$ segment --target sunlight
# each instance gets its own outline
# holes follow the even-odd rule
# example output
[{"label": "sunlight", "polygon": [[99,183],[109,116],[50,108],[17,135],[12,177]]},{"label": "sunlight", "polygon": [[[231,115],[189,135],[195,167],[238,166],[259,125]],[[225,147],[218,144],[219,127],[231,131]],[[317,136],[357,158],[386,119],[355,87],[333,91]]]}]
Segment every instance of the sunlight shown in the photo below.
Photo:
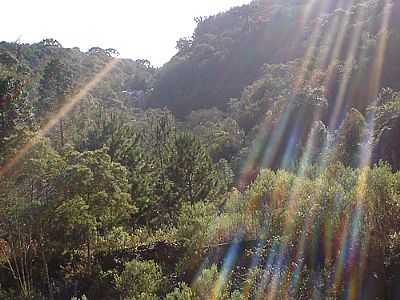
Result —
[{"label": "sunlight", "polygon": [[[317,24],[312,32],[308,46],[301,66],[300,66],[293,84],[293,90],[288,101],[289,104],[285,110],[278,124],[278,128],[273,129],[272,135],[268,141],[264,141],[265,132],[264,128],[266,124],[262,125],[257,137],[256,138],[256,145],[255,150],[258,154],[260,149],[263,149],[264,155],[262,166],[269,167],[274,159],[281,143],[281,140],[286,128],[292,109],[291,102],[297,94],[300,87],[305,77],[308,67],[311,62],[313,54],[316,50],[316,46],[321,34],[322,28],[321,24]],[[313,7],[319,1],[311,1],[306,7],[303,12],[303,18],[300,19],[304,22],[308,19],[309,14]],[[251,169],[251,167],[255,163],[248,160],[246,163],[242,173],[246,170]],[[324,1],[324,4],[320,8],[320,10],[324,10],[328,5],[330,1]],[[253,157],[253,154],[249,154],[249,159]]]},{"label": "sunlight", "polygon": [[6,175],[32,147],[36,145],[40,140],[40,138],[46,136],[51,129],[67,114],[80,102],[82,98],[86,96],[105,76],[111,72],[118,62],[118,59],[111,59],[94,77],[94,78],[87,83],[77,94],[66,100],[66,103],[60,108],[58,112],[53,115],[50,119],[37,133],[31,140],[20,148],[13,157],[0,168],[0,178]]},{"label": "sunlight", "polygon": [[301,10],[300,15],[298,19],[298,23],[299,23],[296,29],[295,38],[292,45],[292,50],[291,48],[289,52],[292,56],[295,51],[296,51],[296,47],[301,46],[302,40],[304,37],[305,29],[309,22],[311,18],[311,15],[314,9],[321,11],[321,5],[327,4],[326,3],[330,0],[325,0],[321,1],[317,0],[312,0],[307,2]]},{"label": "sunlight", "polygon": [[393,3],[390,0],[386,0],[384,9],[383,14],[382,22],[380,30],[379,38],[377,47],[376,52],[370,73],[370,81],[368,85],[369,90],[369,94],[372,99],[375,99],[378,93],[379,88],[381,81],[383,67],[384,63],[387,44],[388,36],[388,27],[392,14]]},{"label": "sunlight", "polygon": [[[356,52],[360,43],[360,38],[362,30],[362,26],[356,22],[352,29],[352,37],[349,52],[347,53],[347,57],[345,61],[343,78],[341,80],[339,91],[334,103],[335,103],[334,109],[328,126],[329,129],[334,129],[337,125],[341,118],[340,115],[342,111],[344,102],[348,88],[349,81],[350,81],[354,66]],[[356,11],[356,18],[360,20],[364,18],[366,14],[366,9],[362,7]]]},{"label": "sunlight", "polygon": [[242,239],[239,234],[233,241],[229,248],[229,249],[224,259],[224,261],[220,275],[214,287],[211,292],[210,300],[214,300],[219,299],[221,291],[228,280],[232,269],[235,265],[235,263],[239,255],[240,248],[240,244],[242,240]]},{"label": "sunlight", "polygon": [[[345,96],[347,92],[347,88],[348,82],[352,73],[352,64],[353,56],[348,54],[346,62],[344,68],[346,70],[342,78],[340,79],[339,92],[335,100],[335,105],[333,113],[332,113],[329,121],[330,127],[327,129],[331,131],[336,129],[336,127],[332,127],[340,125],[339,118],[340,109],[339,108],[344,100]],[[330,59],[331,63],[329,63],[327,71],[327,76],[324,83],[324,86],[330,86],[332,78],[334,75],[335,70],[343,44],[345,36],[346,31],[341,29],[339,40],[336,44]],[[322,170],[328,163],[328,161],[324,159],[325,157],[337,150],[338,144],[333,140],[327,140],[323,146],[323,150],[320,156],[320,165]],[[358,32],[353,31],[353,36],[352,38],[353,42],[351,50],[355,51],[358,46],[354,41],[357,41],[357,35],[360,39]],[[346,25],[342,29],[347,27],[349,24],[351,14],[347,13],[344,23]],[[367,48],[364,48],[361,53],[360,60],[366,55]],[[367,42],[363,40],[360,44],[364,44]],[[361,14],[358,14],[358,18],[361,19]],[[360,26],[356,26],[361,30]],[[360,9],[355,12],[357,13]]]},{"label": "sunlight", "polygon": [[[339,52],[341,48],[350,18],[350,14],[345,14],[345,20],[341,20],[341,16],[335,16],[334,20],[327,30],[328,32],[325,36],[324,40],[322,41],[322,45],[326,45],[328,49],[335,43],[333,54],[331,53],[333,56],[329,59],[332,61],[336,61],[338,58]],[[300,164],[300,168],[297,174],[302,174],[307,166],[311,155],[311,150],[316,138],[315,134],[315,128],[313,127],[307,139],[305,150],[302,156]],[[313,77],[316,72],[318,72],[318,67],[325,67],[326,61],[328,59],[330,51],[328,51],[325,49],[321,49],[315,59],[316,61],[316,66],[313,67],[311,78]],[[320,120],[322,111],[314,111],[312,116],[313,122]],[[339,4],[340,7],[343,3],[343,0]],[[348,4],[350,8],[352,2]],[[326,86],[326,83],[323,85]],[[321,157],[324,155],[320,155]]]},{"label": "sunlight", "polygon": [[[20,6],[39,15],[47,14],[49,18],[38,18],[40,27],[32,27],[41,42],[0,42],[0,269],[5,273],[0,278],[0,298],[42,299],[188,299],[218,300],[283,299],[398,299],[400,294],[397,275],[400,270],[400,156],[398,136],[400,132],[400,20],[400,5],[394,0],[225,0],[217,4],[212,1],[164,2],[155,10],[147,3],[119,4],[109,11],[105,5],[91,1],[78,8],[74,26],[50,13],[58,6],[51,4],[45,11],[33,3]],[[12,36],[28,21],[30,17],[26,16],[6,33]],[[70,16],[75,7],[73,3],[60,1],[59,6]],[[131,20],[141,25],[131,31]],[[4,14],[10,18],[13,5]]]},{"label": "sunlight", "polygon": [[[263,164],[268,167],[274,159],[277,151],[278,151],[283,134],[286,129],[287,123],[292,110],[289,100],[289,104],[279,122],[278,127],[273,130],[272,135],[265,149]],[[316,26],[310,38],[310,42],[305,55],[302,66],[300,68],[294,83],[293,90],[293,96],[297,94],[298,90],[302,84],[316,48],[316,45],[320,37],[322,30],[321,24]],[[289,201],[290,204],[289,209],[289,213],[286,219],[287,221],[291,219],[294,211],[296,210],[296,201]],[[290,236],[294,233],[291,227],[291,222],[286,222],[284,232]],[[284,156],[283,165],[290,157],[291,153],[290,149],[285,149],[286,152]],[[313,135],[311,135],[306,144],[306,149],[311,147],[313,140]],[[280,248],[282,252],[286,251],[287,245],[280,241]],[[294,186],[290,199],[295,199],[296,183]],[[274,274],[273,278],[274,286],[277,284],[278,276]],[[315,112],[312,118],[315,119],[319,118],[319,112]],[[302,253],[303,249],[299,248],[297,257]],[[334,30],[331,30],[332,37],[326,37],[333,40],[333,36]],[[303,161],[307,160],[308,153],[306,152]],[[303,234],[300,240],[304,240],[305,232]],[[271,290],[271,296],[274,296],[274,290]],[[297,135],[293,131],[290,136]],[[260,133],[258,139],[260,141],[260,137],[264,134]],[[334,23],[332,27],[334,28],[338,23]],[[302,242],[299,247],[305,247]],[[345,29],[345,26],[342,27],[342,33]],[[281,259],[280,257],[281,264],[283,258],[281,253]],[[324,3],[328,6],[328,0]],[[295,146],[292,140],[292,148]],[[311,221],[307,224],[311,224],[312,220]],[[322,9],[326,6],[320,8]]]},{"label": "sunlight", "polygon": [[[338,58],[339,60],[340,53],[343,47],[343,42],[344,44],[346,34],[349,29],[349,25],[352,17],[351,13],[347,12],[336,11],[337,15],[336,15],[335,19],[339,24],[339,28],[335,28],[333,24],[327,36],[328,41],[327,42],[327,47],[333,47],[333,50],[327,52],[327,56],[322,59],[321,58],[323,67],[328,62],[328,77],[330,73],[329,70],[336,65]],[[355,0],[351,0],[346,7],[351,7]],[[329,39],[329,36],[332,36],[332,39]],[[331,53],[330,58],[328,53]],[[333,37],[337,37],[334,39]]]},{"label": "sunlight", "polygon": [[[354,37],[352,45],[350,48],[350,52],[346,61],[346,65],[345,69],[348,71],[345,74],[344,80],[342,81],[339,94],[338,99],[344,98],[346,88],[348,79],[349,80],[351,72],[350,73],[351,68],[350,67],[353,62],[353,58],[359,42],[353,42],[358,41],[360,36],[361,30],[360,26],[358,26],[357,30],[353,32]],[[334,56],[337,56],[340,50],[342,41],[344,40],[344,36],[346,25],[344,25],[340,33],[339,32],[340,41],[335,49],[333,53]],[[357,226],[353,225],[353,229],[351,237],[353,248],[357,240],[358,233]],[[338,270],[336,273],[336,282],[341,276],[343,265],[344,255],[345,251],[342,251],[342,263],[338,265]],[[303,251],[302,247],[304,247],[304,243],[300,242],[300,247],[297,251],[297,260],[301,260],[301,254]],[[311,133],[306,144],[306,149],[310,148],[313,141],[313,136]],[[329,235],[329,232],[333,232],[328,228],[328,239],[326,247],[330,247],[332,241]],[[309,151],[306,150],[302,160],[303,162],[308,160],[308,155]],[[335,108],[334,114],[332,119],[336,121],[338,114],[338,108]],[[350,293],[355,293],[353,292],[357,290],[354,285],[356,281],[352,281],[352,288]],[[356,215],[358,215],[353,222],[357,222],[359,220],[361,212],[358,210]],[[285,231],[286,233],[290,233],[290,223],[287,224]],[[307,230],[305,225],[304,230],[300,241],[304,241],[304,235]],[[288,158],[289,152],[292,152],[287,148],[285,156],[287,160]],[[322,57],[320,61],[324,62],[327,54],[319,56]],[[344,246],[344,240],[348,239],[344,235],[342,242],[342,249]],[[293,274],[294,279],[294,283],[296,282],[295,278],[296,278],[298,271]],[[346,23],[349,22],[350,17],[348,14],[346,17]],[[310,222],[306,225],[312,224],[314,218],[310,218]],[[271,291],[270,297],[274,295],[274,287]],[[362,18],[364,14],[360,14],[357,18]],[[275,276],[273,280],[279,280],[278,276]],[[334,29],[331,29],[331,34],[335,33]],[[289,209],[289,211],[295,211],[295,208]],[[281,245],[281,249],[284,247],[282,242]],[[306,62],[307,60],[307,56],[310,56],[310,52],[306,57]],[[311,53],[312,48],[308,48]],[[382,65],[382,60],[378,65]],[[333,38],[331,37],[330,39],[332,42]],[[274,144],[272,145],[276,145],[276,139]],[[334,27],[337,22],[332,26]],[[329,40],[329,37],[325,39]],[[381,55],[377,56],[381,58]],[[302,79],[302,76],[298,77]],[[299,79],[299,82],[303,80]],[[290,217],[290,212],[288,217]],[[285,163],[285,160],[282,162]],[[362,156],[365,157],[365,155]],[[358,183],[361,184],[361,182]],[[335,283],[338,284],[338,282]]]},{"label": "sunlight", "polygon": [[[358,278],[360,278],[366,267],[366,262],[368,254],[368,245],[359,245],[360,226],[358,224],[363,216],[363,208],[365,200],[365,196],[367,192],[367,185],[369,170],[367,167],[370,163],[372,152],[372,143],[374,131],[374,125],[375,109],[369,113],[364,131],[365,139],[360,147],[360,167],[364,167],[360,173],[356,187],[357,192],[356,197],[357,202],[352,223],[347,222],[344,228],[349,228],[343,232],[351,231],[350,237],[343,235],[340,251],[340,258],[336,266],[335,285],[339,285],[343,277],[343,273],[346,266],[352,260],[351,256],[347,257],[346,253],[356,248],[360,252],[359,265],[353,267],[354,262],[347,267],[351,270],[351,279],[348,299],[357,299],[361,292],[359,288],[360,284]],[[386,30],[389,23],[391,12],[391,3],[387,2],[385,6],[381,30],[382,34],[380,38],[376,52],[374,63],[372,65],[370,75],[370,83],[369,87],[370,95],[374,100],[371,107],[375,107],[378,95],[377,95],[385,53],[387,39]],[[368,241],[369,232],[362,233],[367,236],[365,241]],[[357,255],[353,252],[350,252],[350,255]],[[350,242],[346,242],[348,238]]]}]

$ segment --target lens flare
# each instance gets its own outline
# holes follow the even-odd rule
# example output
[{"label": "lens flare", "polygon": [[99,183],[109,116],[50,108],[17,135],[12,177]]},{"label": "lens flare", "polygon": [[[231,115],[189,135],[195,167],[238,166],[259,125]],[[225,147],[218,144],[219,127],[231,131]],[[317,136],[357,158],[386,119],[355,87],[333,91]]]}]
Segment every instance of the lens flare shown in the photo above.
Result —
[{"label": "lens flare", "polygon": [[119,61],[119,60],[114,58],[109,61],[79,92],[67,100],[66,102],[59,110],[38,132],[33,138],[19,149],[14,156],[5,163],[0,169],[0,178],[6,175],[19,161],[28,151],[40,141],[41,137],[44,137],[61,119],[73,109],[75,105],[91,91],[106,75],[110,73]]},{"label": "lens flare", "polygon": [[[306,136],[305,145],[294,180],[289,188],[281,238],[274,239],[265,258],[262,277],[256,291],[258,298],[275,299],[282,287],[287,288],[286,299],[291,299],[297,293],[306,261],[317,268],[312,276],[314,283],[313,297],[320,298],[325,293],[335,293],[340,285],[345,284],[345,299],[357,299],[361,296],[363,272],[367,269],[368,243],[370,232],[363,232],[362,223],[365,216],[366,195],[368,187],[369,169],[371,162],[375,112],[372,108],[367,116],[359,148],[358,172],[354,199],[347,208],[340,206],[346,201],[341,194],[335,195],[333,203],[329,208],[333,216],[340,216],[339,223],[334,220],[320,224],[318,205],[315,201],[320,195],[313,196],[320,190],[319,182],[315,182],[314,190],[309,191],[307,206],[309,210],[301,225],[296,222],[300,207],[301,189],[306,179],[305,173],[308,166],[312,164],[313,150],[318,138],[318,128],[316,123],[322,119],[322,110],[316,109],[309,117],[313,124]],[[324,87],[329,85],[338,62],[344,55],[344,67],[333,109],[328,122],[328,130],[334,131],[343,119],[342,113],[346,104],[350,83],[354,75],[353,67],[357,56],[361,61],[367,54],[366,41],[361,38],[363,30],[361,23],[368,13],[366,7],[358,4],[352,14],[348,11],[337,11],[327,29],[320,18],[311,34],[305,54],[295,75],[291,92],[278,121],[272,124],[270,119],[261,125],[251,152],[241,171],[241,178],[247,178],[258,166],[269,167],[276,162],[277,155],[283,148],[282,159],[276,167],[289,168],[297,150],[299,129],[303,122],[302,118],[294,119],[294,126],[288,126],[293,116],[297,112],[293,103],[306,79],[317,74],[318,70],[326,68],[327,75],[323,83]],[[387,28],[390,21],[392,3],[388,0],[385,5],[379,37],[373,63],[369,70],[368,99],[371,106],[375,106],[381,79],[388,36]],[[242,230],[236,236],[227,253],[220,277],[212,292],[213,297],[218,295],[227,279],[241,250],[236,243],[246,239]],[[323,144],[317,163],[320,173],[327,165],[326,155],[335,150],[338,142],[334,139],[328,138]],[[330,1],[310,1],[304,9],[302,22],[305,24],[316,7],[322,12],[328,6]],[[284,204],[277,192],[286,188],[283,183],[275,182],[269,205],[275,210]],[[260,251],[267,243],[260,241],[256,252],[252,258],[251,266],[255,267],[262,262]],[[257,209],[258,198],[250,198],[245,215],[250,218]],[[249,298],[252,287],[247,282],[243,288],[245,300]],[[321,270],[324,265],[334,269],[333,273],[326,277]],[[339,6],[353,7],[354,1],[340,0]],[[350,41],[348,48],[344,46],[346,41]],[[315,231],[316,224],[322,228]],[[306,253],[311,253],[311,257],[306,258]],[[320,289],[325,284],[325,292]],[[347,53],[343,53],[344,47]]]}]

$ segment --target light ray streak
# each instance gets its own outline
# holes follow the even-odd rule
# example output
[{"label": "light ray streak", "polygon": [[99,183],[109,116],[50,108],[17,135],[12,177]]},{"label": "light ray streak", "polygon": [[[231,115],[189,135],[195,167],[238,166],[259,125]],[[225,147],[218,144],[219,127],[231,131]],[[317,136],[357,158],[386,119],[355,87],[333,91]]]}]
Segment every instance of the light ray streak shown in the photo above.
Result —
[{"label": "light ray streak", "polygon": [[[313,8],[318,5],[319,6],[321,6],[321,2],[328,2],[325,0],[321,0],[323,1],[317,0],[311,0],[306,4],[304,9],[303,12],[303,19],[301,20],[302,24],[302,28],[303,27],[307,24],[310,19]],[[326,6],[325,4],[324,7]],[[321,12],[321,9],[320,10]]]},{"label": "light ray streak", "polygon": [[59,110],[38,132],[31,140],[20,148],[13,157],[0,168],[0,178],[6,175],[30,149],[38,143],[42,137],[46,136],[48,133],[58,122],[61,119],[74,108],[75,105],[84,97],[108,74],[115,66],[119,61],[118,59],[112,59],[95,75],[93,79],[88,82],[78,93],[70,98],[66,102]]},{"label": "light ray streak", "polygon": [[[333,43],[335,37],[336,37],[334,49],[331,54],[329,51],[321,51],[319,57],[317,57],[317,66],[321,67],[325,66],[325,65],[330,53],[331,55],[330,59],[331,63],[329,65],[326,78],[322,86],[327,86],[334,68],[336,65],[336,61],[339,57],[340,51],[341,51],[345,36],[351,17],[350,13],[346,13],[343,20],[343,16],[335,16],[335,18],[329,29],[325,39],[322,44],[328,47]],[[308,152],[306,150],[305,154],[301,160],[302,161],[301,165],[304,168],[300,169],[300,173],[303,173],[305,165],[303,163],[307,161],[308,155],[307,157]],[[320,159],[322,159],[330,147],[330,145],[325,144],[322,148],[322,155],[320,155]],[[306,145],[306,149],[310,149],[310,144],[314,142],[313,135],[311,135],[307,141]],[[350,8],[355,0],[352,0],[347,4]],[[347,1],[341,1],[338,6],[340,7]],[[337,33],[339,24],[341,29]],[[313,120],[317,121],[320,115]],[[315,66],[314,73],[318,70]]]},{"label": "light ray streak", "polygon": [[[342,29],[340,36],[340,39],[343,40],[344,38],[345,26],[343,26]],[[284,232],[288,233],[291,235],[293,234],[288,226],[285,226]],[[353,49],[354,49],[352,54],[351,57],[354,56],[357,44],[353,43]],[[360,32],[356,32],[355,35],[359,37],[361,31],[359,27]],[[338,53],[339,53],[340,49],[338,46],[337,49],[334,51]],[[281,247],[286,247],[288,246],[283,244],[285,243],[281,243]],[[306,144],[310,144],[312,141],[313,140],[309,140]],[[293,211],[294,211],[294,207],[290,210]],[[299,249],[299,252],[303,251],[301,250],[303,249]],[[296,189],[296,185],[295,184],[294,189]],[[303,236],[305,233],[305,231],[303,231]],[[289,214],[288,218],[289,218],[291,214]],[[349,18],[350,17],[346,18],[349,19]],[[306,158],[307,157],[303,158],[306,159]],[[295,206],[297,205],[295,204],[294,204]],[[349,60],[348,63],[350,62]],[[294,192],[293,190],[292,193]],[[306,154],[307,156],[307,153]]]},{"label": "light ray streak", "polygon": [[[341,30],[339,42],[337,43],[333,52],[333,56],[331,58],[331,63],[328,68],[328,75],[324,83],[324,86],[328,86],[337,63],[344,39],[346,30]],[[323,170],[329,162],[329,160],[325,159],[329,154],[334,152],[337,148],[338,144],[336,143],[334,139],[327,139],[322,147],[322,151],[320,157],[320,162],[317,164],[320,165],[320,170]],[[334,128],[330,124],[337,123],[337,118],[333,117],[333,113],[329,121],[328,125],[328,129],[331,134]],[[341,84],[340,82],[340,87],[345,94],[348,82],[344,82],[342,78]],[[346,27],[348,26],[351,14],[347,13],[344,23]],[[361,58],[365,56],[367,51],[368,50],[364,49],[361,54]],[[335,102],[337,107],[338,102],[339,94],[338,95]],[[358,14],[360,20],[363,16],[360,14]],[[353,36],[355,33],[353,30]]]},{"label": "light ray streak", "polygon": [[[293,89],[292,96],[288,96],[292,99],[288,101],[290,103],[298,92],[298,90],[303,82],[307,69],[311,61],[313,54],[316,49],[316,45],[320,37],[322,25],[318,23],[311,35],[310,44],[307,49],[301,66],[299,69],[297,77],[293,84]],[[265,152],[266,156],[264,159],[265,164],[268,166],[275,156],[276,152],[278,151],[282,136],[286,128],[289,117],[291,110],[291,105],[288,105],[287,110],[283,113],[283,117],[281,117],[281,121],[278,125],[278,128],[273,131],[272,136],[269,142],[265,141],[267,144]],[[303,22],[306,22],[313,7],[318,1],[312,1],[307,4],[304,10],[304,18]],[[263,141],[264,132],[261,130],[256,138],[256,141]],[[320,9],[324,9],[328,6],[328,1],[324,1],[324,5]],[[244,169],[248,168],[251,163],[249,160],[245,165]],[[271,146],[271,150],[269,149]]]},{"label": "light ray streak", "polygon": [[304,6],[301,13],[300,14],[298,27],[297,25],[296,29],[297,29],[294,35],[296,37],[292,44],[292,46],[289,52],[288,57],[292,57],[294,52],[295,52],[297,47],[301,47],[301,41],[305,32],[305,29],[307,25],[310,20],[313,9],[321,6],[321,2],[327,2],[327,0],[320,1],[318,0],[312,0],[307,3]]},{"label": "light ray streak", "polygon": [[262,278],[258,292],[258,297],[256,298],[261,298],[264,291],[267,287],[270,281],[270,279],[273,275],[274,270],[275,266],[275,262],[278,257],[279,253],[278,255],[279,248],[278,244],[274,242],[270,250],[270,254],[269,254],[263,269],[264,270]]},{"label": "light ray streak", "polygon": [[387,45],[388,35],[388,28],[392,14],[393,2],[386,0],[384,9],[383,13],[383,17],[381,26],[380,31],[378,46],[375,56],[375,58],[372,69],[370,73],[370,81],[368,86],[369,88],[369,94],[375,99],[378,93],[380,85],[385,57]]},{"label": "light ray streak", "polygon": [[[315,29],[310,40],[310,44],[306,52],[304,60],[293,86],[293,95],[295,96],[302,84],[312,57],[316,49],[316,45],[318,40],[319,40],[322,28],[320,23]],[[289,118],[291,110],[291,105],[292,99],[289,103],[289,109],[286,110],[279,124],[278,128],[274,130],[271,140],[269,144],[272,144],[272,151],[269,151],[269,146],[267,146],[266,153],[266,157],[265,159],[267,167],[270,164],[277,151],[284,132],[286,128]],[[289,232],[289,236],[293,234],[290,229],[288,222],[286,222],[284,232]],[[280,245],[281,250],[280,252],[284,251],[288,247],[281,242]],[[298,190],[296,184],[294,184],[294,190]],[[289,200],[289,203],[294,204],[293,201]],[[289,219],[291,214],[289,213],[287,220]],[[294,207],[289,211],[294,211]],[[289,197],[293,200],[295,197]],[[327,5],[327,1],[325,4]]]},{"label": "light ray streak", "polygon": [[[360,150],[361,155],[360,162],[361,169],[356,189],[356,223],[363,214],[363,204],[367,188],[367,183],[369,172],[369,167],[372,155],[372,143],[375,124],[374,125],[375,110],[377,99],[377,95],[380,83],[384,61],[387,43],[387,30],[391,15],[392,3],[386,0],[381,27],[381,34],[373,65],[372,64],[369,88],[369,96],[373,97],[372,110],[367,117],[367,122],[365,130],[365,139]],[[360,281],[364,273],[367,266],[369,232],[365,232],[365,245],[360,245],[360,254],[358,272],[353,270],[349,288],[348,299],[357,299],[360,292]],[[343,270],[344,260],[343,257],[336,266],[335,285],[338,285],[341,279]],[[351,248],[354,249],[359,240],[360,233],[359,228],[353,228],[351,240]],[[344,243],[341,248],[341,252],[347,252]]]},{"label": "light ray streak", "polygon": [[[264,162],[263,164],[267,167],[271,165],[272,160],[274,159],[279,148],[281,144],[283,135],[286,130],[293,108],[292,102],[297,95],[306,77],[307,71],[312,61],[314,54],[317,50],[317,46],[318,42],[321,38],[322,28],[321,20],[318,20],[317,24],[315,24],[315,28],[312,34],[311,34],[309,47],[307,49],[301,65],[297,73],[298,73],[294,81],[293,86],[292,92],[288,100],[288,104],[282,116],[279,121],[278,126],[273,132],[270,140],[266,148]],[[329,1],[325,1],[320,9],[323,10],[328,6]]]},{"label": "light ray streak", "polygon": [[[275,156],[279,148],[281,141],[283,133],[284,134],[292,109],[291,103],[298,92],[300,87],[303,82],[309,65],[310,65],[313,55],[316,50],[316,46],[321,34],[322,27],[321,24],[317,24],[314,29],[311,35],[310,39],[310,43],[307,49],[302,63],[297,72],[297,78],[294,79],[293,87],[291,95],[289,96],[288,103],[287,107],[282,116],[277,128],[272,132],[272,135],[265,148],[265,155],[264,162],[267,167],[271,162]],[[256,137],[256,141],[262,141],[264,136],[264,132],[260,131]],[[244,168],[249,167],[250,161],[247,161]],[[328,1],[325,1],[323,7],[324,8],[328,5]],[[243,175],[243,169],[242,172]]]},{"label": "light ray streak", "polygon": [[[339,55],[339,50],[341,49],[345,34],[350,18],[350,14],[346,14],[344,22],[340,22],[340,17],[336,16],[336,17],[328,30],[328,33],[322,44],[329,47],[333,41],[336,35],[338,30],[338,26],[341,25],[341,29],[336,42],[334,53],[334,57]],[[302,157],[300,166],[304,166],[300,168],[300,174],[302,174],[308,160],[310,153],[310,149],[313,143],[315,138],[313,134],[310,134],[308,138],[307,138],[305,155]],[[317,74],[318,70],[317,66],[323,67],[328,56],[329,52],[327,51],[320,51],[320,53],[316,59],[317,63],[313,70],[313,74]],[[317,121],[320,119],[322,111],[313,112],[313,122]],[[345,0],[341,0],[338,6],[340,7],[344,4]],[[353,0],[352,0],[349,5],[351,7]]]},{"label": "light ray streak", "polygon": [[[328,68],[328,74],[330,74],[330,70],[336,65],[336,60],[339,59],[340,53],[342,49],[345,37],[348,30],[351,18],[351,16],[350,12],[346,11],[345,14],[344,20],[340,17],[337,18],[340,19],[341,26],[336,38],[334,48],[332,52],[332,54],[330,58],[330,65]],[[355,0],[351,0],[349,3],[348,8],[350,7],[351,8]]]},{"label": "light ray streak", "polygon": [[221,273],[220,274],[218,279],[214,287],[211,291],[210,299],[215,300],[219,298],[220,293],[222,290],[229,277],[229,274],[235,263],[239,255],[240,245],[242,238],[238,235],[230,246],[227,254],[225,258]]},{"label": "light ray streak", "polygon": [[291,167],[290,163],[294,163],[293,162],[292,158],[295,157],[295,152],[297,147],[296,147],[299,141],[299,138],[301,123],[305,121],[299,119],[301,118],[297,118],[296,125],[293,129],[289,136],[289,140],[286,146],[286,149],[281,160],[280,164],[282,169],[287,169]]},{"label": "light ray streak", "polygon": [[[351,48],[350,56],[348,56],[346,63],[348,65],[349,65],[351,61],[352,63],[353,57],[357,48],[357,44],[355,43],[354,42]],[[353,229],[352,237],[353,236],[352,240],[354,244],[354,237],[358,235],[358,231],[356,230],[354,231]],[[355,34],[359,39],[359,37],[361,32],[361,28],[358,28],[358,29]],[[343,94],[344,89],[345,85],[342,83],[341,93],[339,94]],[[340,53],[339,52],[339,50],[341,47],[342,46],[338,47],[337,48],[334,52]],[[382,66],[382,63],[377,63],[378,66]],[[378,57],[382,57],[382,55],[378,55]],[[360,212],[358,212],[358,215],[360,215]],[[347,83],[346,81],[346,85],[347,87]],[[379,52],[382,53],[382,51]],[[348,67],[347,70],[349,70]],[[356,218],[359,219],[359,218],[360,217]],[[344,32],[343,30],[342,32]]]},{"label": "light ray streak", "polygon": [[[360,43],[360,37],[362,32],[362,28],[361,24],[357,24],[353,26],[353,36],[352,41],[350,46],[350,50],[345,61],[343,79],[342,77],[341,82],[338,94],[336,98],[335,105],[332,115],[329,122],[328,128],[331,129],[335,128],[340,114],[342,110],[346,94],[353,70],[353,65],[355,60],[355,56],[358,46]],[[360,20],[365,16],[367,12],[365,8],[362,8],[356,11]]]},{"label": "light ray streak", "polygon": [[[343,42],[345,29],[346,26],[343,26],[341,31],[339,35],[340,43],[336,44],[336,46],[333,52],[334,56],[338,56],[338,55],[340,51],[342,42]],[[305,70],[304,66],[307,66],[309,62],[310,57],[311,57],[310,53],[313,53],[314,50],[313,47],[309,47],[307,52],[305,61],[303,62],[303,66],[300,70]],[[302,81],[303,81],[305,72],[303,72],[298,76],[298,80],[296,80],[296,82],[294,90],[301,85]],[[353,43],[353,46],[350,48],[355,50],[351,51],[352,55],[348,56],[347,63],[347,64],[351,61],[352,61],[354,54],[357,48],[358,43]],[[276,134],[276,128],[273,133],[275,136],[275,142],[277,139],[277,137],[281,136],[285,126],[280,127],[282,128],[278,128],[278,134]],[[290,115],[286,113],[284,116],[284,120],[283,124],[287,122],[287,116]],[[347,23],[349,19],[349,16],[346,16]],[[326,57],[322,57],[322,61],[323,61],[327,58]],[[308,142],[307,144],[311,143],[312,142]],[[267,151],[269,147],[268,145],[267,149]],[[359,38],[359,34],[355,34],[358,35]],[[350,56],[351,60],[349,58]]]},{"label": "light ray streak", "polygon": [[[333,52],[329,51],[324,51],[325,53],[321,55],[317,60],[317,64],[320,66],[325,66],[329,57],[329,54],[333,55],[333,59],[336,60],[339,54],[339,49],[341,49],[346,31],[350,20],[350,15],[346,13],[344,20],[342,20],[342,17],[337,15],[335,16],[333,21],[329,28],[325,38],[322,43],[322,45],[326,45],[327,48],[331,47],[333,42],[335,41],[335,44]],[[338,6],[341,7],[347,0],[341,0]],[[350,0],[350,7],[351,5],[354,0]],[[332,62],[332,57],[331,60]]]}]

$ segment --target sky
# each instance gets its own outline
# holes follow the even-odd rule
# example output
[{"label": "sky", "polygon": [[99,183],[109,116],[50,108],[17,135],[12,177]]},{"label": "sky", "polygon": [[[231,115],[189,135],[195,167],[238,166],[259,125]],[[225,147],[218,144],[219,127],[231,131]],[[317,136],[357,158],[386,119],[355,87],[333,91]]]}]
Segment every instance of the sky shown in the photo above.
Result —
[{"label": "sky", "polygon": [[45,38],[55,38],[65,47],[78,47],[85,51],[94,46],[117,49],[123,58],[142,59],[149,59],[154,66],[160,66],[169,60],[176,52],[175,48],[178,38],[191,36],[195,27],[194,17],[212,15],[227,10],[232,7],[249,3],[251,0],[107,0],[6,0],[1,5],[3,14],[0,18],[0,40],[9,41],[19,41],[25,43],[33,43],[38,42]]}]

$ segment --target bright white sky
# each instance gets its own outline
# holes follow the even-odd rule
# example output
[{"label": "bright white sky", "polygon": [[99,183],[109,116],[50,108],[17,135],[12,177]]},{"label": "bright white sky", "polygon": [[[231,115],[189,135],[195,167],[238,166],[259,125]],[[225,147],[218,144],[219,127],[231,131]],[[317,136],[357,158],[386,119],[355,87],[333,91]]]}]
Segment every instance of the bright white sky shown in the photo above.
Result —
[{"label": "bright white sky", "polygon": [[94,45],[104,48],[115,48],[120,52],[122,57],[149,59],[153,65],[159,66],[168,61],[170,57],[174,55],[176,42],[180,37],[191,36],[195,26],[194,17],[212,15],[238,5],[249,3],[251,0],[107,0],[3,0],[1,6],[2,14],[0,18],[0,40],[28,42],[38,42],[44,38],[55,38],[65,47],[79,47],[85,51]]}]

